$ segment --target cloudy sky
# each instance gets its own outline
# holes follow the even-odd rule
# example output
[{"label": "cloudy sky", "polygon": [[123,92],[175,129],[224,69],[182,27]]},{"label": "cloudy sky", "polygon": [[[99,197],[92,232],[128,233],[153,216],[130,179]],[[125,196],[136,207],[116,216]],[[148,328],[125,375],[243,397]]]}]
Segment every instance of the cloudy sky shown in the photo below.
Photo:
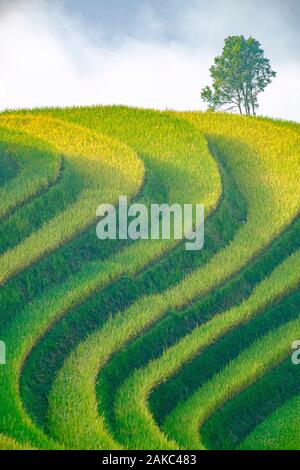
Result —
[{"label": "cloudy sky", "polygon": [[206,109],[200,98],[200,89],[210,83],[208,70],[215,56],[221,52],[224,38],[229,35],[241,34],[255,36],[261,43],[279,76],[261,98],[260,114],[300,121],[300,0],[0,0],[0,109],[41,106],[97,104],[123,104],[164,109]]}]

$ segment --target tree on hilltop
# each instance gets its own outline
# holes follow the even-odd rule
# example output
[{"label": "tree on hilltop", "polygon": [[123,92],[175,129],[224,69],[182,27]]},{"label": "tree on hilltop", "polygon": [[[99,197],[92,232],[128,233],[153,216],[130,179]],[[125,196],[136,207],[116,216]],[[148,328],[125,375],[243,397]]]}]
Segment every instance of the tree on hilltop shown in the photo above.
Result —
[{"label": "tree on hilltop", "polygon": [[202,91],[201,96],[203,100],[208,103],[209,110],[237,111],[241,114],[251,115],[255,115],[259,106],[258,99],[258,95],[263,92],[277,74],[271,68],[270,60],[266,58],[260,43],[255,39],[251,37],[247,39],[243,36],[231,36],[225,39],[225,44],[223,50],[222,55],[215,58],[214,64],[210,69],[211,77],[213,81],[212,88],[207,86]]}]

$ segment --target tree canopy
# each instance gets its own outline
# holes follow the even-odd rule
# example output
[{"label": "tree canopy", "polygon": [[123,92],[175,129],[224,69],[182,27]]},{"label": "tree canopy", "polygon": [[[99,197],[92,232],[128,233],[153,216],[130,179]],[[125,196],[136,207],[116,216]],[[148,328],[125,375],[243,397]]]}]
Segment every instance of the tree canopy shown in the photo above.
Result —
[{"label": "tree canopy", "polygon": [[258,97],[272,81],[276,74],[271,67],[270,60],[265,57],[264,52],[259,41],[251,37],[247,39],[242,36],[231,36],[225,39],[225,44],[223,50],[222,55],[215,58],[214,63],[210,70],[211,77],[213,81],[212,88],[208,86],[203,89],[201,95],[202,99],[207,102],[210,110],[238,111],[240,114],[255,115],[259,106]]}]

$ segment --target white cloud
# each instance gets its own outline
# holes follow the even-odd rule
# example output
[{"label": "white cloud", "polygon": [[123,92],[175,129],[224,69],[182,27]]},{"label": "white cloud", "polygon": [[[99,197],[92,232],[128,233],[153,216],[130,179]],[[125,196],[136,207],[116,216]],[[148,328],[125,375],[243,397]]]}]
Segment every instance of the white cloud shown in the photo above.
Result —
[{"label": "white cloud", "polygon": [[50,8],[45,1],[29,1],[3,13],[0,20],[0,60],[1,66],[0,89],[0,108],[20,108],[25,107],[85,104],[114,104],[118,103],[148,107],[167,108],[199,108],[200,104],[199,94],[203,78],[208,79],[207,69],[208,63],[202,69],[201,61],[177,45],[169,46],[133,41],[129,39],[116,49],[101,45],[95,46],[80,28],[78,23],[72,23],[63,10]]},{"label": "white cloud", "polygon": [[[43,106],[57,106],[99,104],[125,104],[146,107],[181,109],[201,109],[200,91],[203,86],[209,83],[209,67],[217,50],[212,47],[195,49],[186,44],[173,43],[125,38],[119,47],[100,42],[101,31],[98,31],[98,42],[93,41],[94,31],[91,35],[81,24],[80,19],[72,17],[57,3],[44,0],[20,0],[16,3],[9,2],[4,10],[0,10],[0,105],[1,109]],[[278,63],[279,76],[263,98],[261,112],[265,114],[294,119],[299,117],[299,93],[297,98],[299,70],[298,66],[282,67]],[[145,14],[155,29],[161,27],[148,8]]]}]

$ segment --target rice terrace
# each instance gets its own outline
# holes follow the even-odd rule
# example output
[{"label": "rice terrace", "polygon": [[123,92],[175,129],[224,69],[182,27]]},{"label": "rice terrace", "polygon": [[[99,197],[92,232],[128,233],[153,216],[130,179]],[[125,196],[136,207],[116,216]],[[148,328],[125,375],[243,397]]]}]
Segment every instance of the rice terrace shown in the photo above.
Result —
[{"label": "rice terrace", "polygon": [[[95,107],[5,113],[1,115],[1,266],[0,270],[1,340],[6,344],[6,364],[0,368],[1,406],[1,449],[204,449],[299,448],[300,369],[292,363],[292,345],[300,336],[299,286],[300,280],[300,126],[292,123],[214,113],[184,113],[149,111],[123,107]],[[99,240],[96,236],[96,208],[101,201],[116,203],[120,194],[127,194],[131,201],[145,204],[199,202],[205,205],[205,245],[201,251],[186,251],[182,240]]]},{"label": "rice terrace", "polygon": [[98,465],[197,465],[204,455],[224,455],[223,451],[300,451],[300,96],[299,28],[300,6],[293,0],[210,0],[164,0],[98,0],[1,0],[0,5],[0,276],[0,451],[16,451],[17,456],[66,455],[94,456]]}]

